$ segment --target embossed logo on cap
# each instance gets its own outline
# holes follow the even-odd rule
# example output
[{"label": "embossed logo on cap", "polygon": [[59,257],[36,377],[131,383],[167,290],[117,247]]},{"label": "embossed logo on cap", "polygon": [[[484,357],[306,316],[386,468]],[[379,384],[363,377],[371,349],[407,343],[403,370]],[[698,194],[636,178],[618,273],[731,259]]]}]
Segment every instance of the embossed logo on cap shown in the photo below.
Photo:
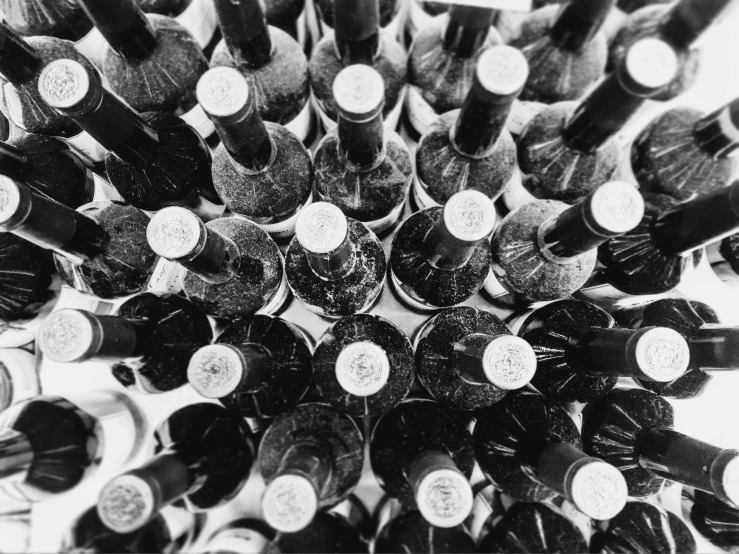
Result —
[{"label": "embossed logo on cap", "polygon": [[495,208],[491,199],[481,192],[474,190],[465,190],[455,194],[448,200],[443,209],[444,224],[449,232],[457,239],[467,242],[474,242],[482,240],[492,232],[496,222],[496,215]]},{"label": "embossed logo on cap", "polygon": [[384,82],[379,73],[371,67],[363,64],[356,64],[344,68],[336,77],[333,84],[333,91],[336,103],[342,111],[352,114],[359,115],[367,114],[375,110],[384,102]]},{"label": "embossed logo on cap", "polygon": [[485,350],[483,358],[483,367],[486,375],[494,385],[506,390],[514,390],[523,387],[533,378],[537,365],[536,355],[530,344],[523,339],[514,335],[502,335],[492,340]]},{"label": "embossed logo on cap", "polygon": [[335,365],[335,371],[337,379],[344,390],[356,396],[368,396],[378,392],[386,385],[389,375],[390,365],[385,351],[377,345],[368,341],[360,341],[348,345],[340,352]]},{"label": "embossed logo on cap", "polygon": [[219,67],[208,70],[198,81],[196,93],[198,100],[204,110],[209,113],[216,116],[227,116],[232,115],[242,109],[249,97],[249,86],[242,74],[232,68],[224,67]]},{"label": "embossed logo on cap", "polygon": [[154,511],[154,498],[150,487],[139,477],[124,474],[111,480],[101,491],[98,502],[98,513],[104,524],[114,531],[121,533],[127,533],[138,529],[146,523]]},{"label": "embossed logo on cap", "polygon": [[192,387],[201,395],[208,398],[221,398],[233,392],[240,383],[243,373],[244,360],[234,349],[224,345],[209,345],[199,349],[191,358],[188,368],[188,380]]},{"label": "embossed logo on cap", "polygon": [[655,327],[647,331],[639,337],[635,351],[637,363],[642,371],[649,377],[658,382],[670,382],[684,374],[688,367],[690,359],[690,352],[686,341],[680,334],[672,329],[664,327]]},{"label": "embossed logo on cap", "polygon": [[440,469],[429,473],[420,483],[417,490],[416,497],[419,510],[428,522],[438,527],[448,528],[461,524],[467,517],[472,509],[473,497],[470,485],[466,478],[458,472],[450,469]]},{"label": "embossed logo on cap", "polygon": [[266,522],[275,529],[282,532],[296,532],[306,527],[312,520],[318,508],[318,502],[315,490],[308,480],[297,475],[288,474],[279,476],[267,486],[262,501],[262,510]]},{"label": "embossed logo on cap", "polygon": [[579,467],[571,482],[571,491],[572,501],[579,510],[591,518],[598,520],[605,520],[616,516],[624,507],[627,499],[628,491],[624,477],[617,468],[605,462],[598,460],[594,460]]},{"label": "embossed logo on cap", "polygon": [[477,64],[477,76],[480,83],[486,90],[499,95],[513,95],[523,88],[528,78],[529,72],[528,62],[520,50],[509,46],[501,45],[488,48],[480,57]]},{"label": "embossed logo on cap", "polygon": [[333,252],[343,243],[348,231],[348,223],[346,217],[338,207],[326,202],[315,202],[302,210],[298,217],[296,224],[296,237],[301,246],[310,252],[318,254]]},{"label": "embossed logo on cap", "polygon": [[64,309],[50,313],[42,324],[38,334],[38,346],[43,354],[53,360],[60,362],[74,362],[82,358],[91,346],[93,335],[93,329],[90,321],[80,310],[70,309]]},{"label": "embossed logo on cap", "polygon": [[149,244],[154,252],[163,257],[176,260],[192,254],[200,241],[203,223],[193,212],[181,207],[168,207],[156,213],[149,223],[147,229],[147,237]]},{"label": "embossed logo on cap", "polygon": [[618,181],[611,181],[597,188],[592,196],[590,207],[594,221],[607,233],[625,233],[635,228],[642,220],[644,213],[644,201],[638,190],[629,183]]},{"label": "embossed logo on cap", "polygon": [[20,193],[18,185],[12,179],[0,175],[0,223],[5,223],[15,215],[20,204]]},{"label": "embossed logo on cap", "polygon": [[66,59],[59,59],[48,64],[41,72],[38,83],[38,90],[44,100],[53,107],[64,109],[72,107],[81,101],[88,92],[90,83],[87,71],[83,66],[74,60]]}]

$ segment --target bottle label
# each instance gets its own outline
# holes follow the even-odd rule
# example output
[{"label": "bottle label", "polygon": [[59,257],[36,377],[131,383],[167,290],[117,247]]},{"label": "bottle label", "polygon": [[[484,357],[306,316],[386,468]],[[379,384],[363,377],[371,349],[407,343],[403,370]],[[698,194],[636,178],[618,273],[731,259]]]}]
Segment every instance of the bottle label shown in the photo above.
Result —
[{"label": "bottle label", "polygon": [[[293,236],[295,233],[295,227],[297,219],[303,209],[314,201],[312,191],[307,200],[297,211],[293,216],[281,222],[270,224],[259,224],[262,228],[274,238],[285,238]],[[235,217],[244,217],[237,214]]]},{"label": "bottle label", "polygon": [[302,142],[306,140],[312,130],[313,122],[313,118],[311,102],[307,101],[300,113],[295,118],[284,125],[285,128],[297,136]]},{"label": "bottle label", "polygon": [[78,152],[84,157],[93,162],[100,162],[104,161],[107,150],[89,134],[84,131],[70,138],[58,137]]},{"label": "bottle label", "polygon": [[192,0],[189,6],[178,16],[175,19],[193,35],[202,48],[206,47],[210,42],[216,29],[217,21],[213,0]]},{"label": "bottle label", "polygon": [[509,294],[509,291],[503,287],[497,279],[494,273],[491,269],[485,281],[484,286],[485,291],[489,294],[494,298],[505,296]]},{"label": "bottle label", "polygon": [[71,308],[85,310],[100,315],[109,315],[115,308],[116,304],[121,302],[119,299],[114,302],[106,301],[89,294],[86,294],[65,284],[61,289],[58,299],[55,304],[52,311]]},{"label": "bottle label", "polygon": [[93,200],[94,202],[107,201],[124,201],[124,199],[113,185],[103,177],[97,173],[93,172],[94,193]]},{"label": "bottle label", "polygon": [[216,534],[207,544],[205,550],[209,552],[235,553],[244,554],[256,554],[264,552],[269,541],[265,536],[255,530],[244,528],[235,528],[231,529],[227,529]]},{"label": "bottle label", "polygon": [[108,44],[100,32],[97,27],[93,27],[89,33],[75,43],[76,49],[93,63],[97,68],[102,70],[104,54]]},{"label": "bottle label", "polygon": [[36,360],[34,355],[24,350],[18,349],[4,349],[0,351],[0,363],[5,369],[10,377],[12,394],[11,397],[11,404],[40,394],[40,387],[39,378],[36,368]]},{"label": "bottle label", "polygon": [[196,515],[182,508],[170,506],[164,506],[159,513],[165,521],[170,536],[173,542],[177,542],[182,545],[180,551],[184,551],[188,545],[189,541],[181,541],[180,539],[193,531],[196,524]]},{"label": "bottle label", "polygon": [[[400,94],[396,104],[384,120],[384,128],[388,130],[395,130],[398,126],[405,99],[406,92],[409,87],[405,86]],[[323,125],[327,133],[335,129],[338,123],[331,119],[322,108],[319,102],[311,90],[311,100],[314,111],[318,114]]]},{"label": "bottle label", "polygon": [[183,285],[183,281],[187,271],[183,266],[178,263],[160,257],[155,267],[147,286],[147,291],[156,294],[160,295],[169,293],[174,294],[181,292]]},{"label": "bottle label", "polygon": [[363,222],[368,228],[376,234],[380,233],[392,226],[399,218],[406,202],[404,200],[400,205],[393,209],[386,217],[376,220],[367,222]]},{"label": "bottle label", "polygon": [[548,106],[545,104],[533,101],[523,101],[515,100],[512,105],[506,125],[507,128],[512,135],[516,136],[520,135],[531,120]]},{"label": "bottle label", "polygon": [[438,117],[433,107],[424,99],[420,88],[414,85],[408,85],[405,102],[406,113],[410,122],[413,127],[419,134],[423,135],[427,129]]},{"label": "bottle label", "polygon": [[283,270],[283,275],[279,287],[273,296],[264,307],[256,312],[257,314],[264,315],[270,315],[276,312],[285,302],[289,296],[290,290],[287,283],[287,279],[284,270],[285,263],[281,253],[280,255],[282,260]]},{"label": "bottle label", "polygon": [[[212,121],[208,117],[200,105],[199,103],[195,107],[180,116],[180,118],[197,131],[203,139],[207,139],[209,137],[216,131]],[[194,3],[201,1],[209,2],[209,0],[194,0]]]},{"label": "bottle label", "polygon": [[404,286],[396,276],[391,267],[391,281],[399,297],[406,303],[413,308],[425,312],[430,312],[438,310],[440,308],[429,304],[425,304],[413,298],[404,290]]},{"label": "bottle label", "polygon": [[523,179],[519,170],[517,173],[518,177],[517,179],[511,179],[502,196],[503,202],[510,211],[514,210],[537,199],[527,191],[523,183]]}]

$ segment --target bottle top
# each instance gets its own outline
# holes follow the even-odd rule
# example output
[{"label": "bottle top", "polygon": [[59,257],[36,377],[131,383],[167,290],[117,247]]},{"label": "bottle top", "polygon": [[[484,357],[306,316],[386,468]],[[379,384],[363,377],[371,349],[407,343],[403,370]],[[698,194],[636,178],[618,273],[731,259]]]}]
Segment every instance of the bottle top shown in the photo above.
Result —
[{"label": "bottle top", "polygon": [[571,480],[570,485],[570,492],[572,496],[572,500],[576,507],[587,516],[597,520],[606,520],[616,516],[625,506],[628,494],[628,488],[624,477],[617,468],[601,460],[588,459],[587,463],[580,465]]},{"label": "bottle top", "polygon": [[233,392],[239,385],[243,377],[245,362],[243,355],[235,349],[226,345],[215,344],[205,346],[196,351],[190,360],[187,372],[189,384],[202,396],[208,398],[222,398]]},{"label": "bottle top", "polygon": [[642,220],[644,213],[644,200],[637,188],[628,183],[620,181],[611,181],[600,186],[587,199],[589,209],[585,212],[589,216],[586,220],[596,234],[603,236],[619,235],[634,229]]},{"label": "bottle top", "polygon": [[142,527],[156,511],[156,503],[153,492],[149,484],[143,479],[134,475],[124,474],[114,478],[105,485],[99,495],[97,506],[99,517],[106,526],[117,533],[130,533]]},{"label": "bottle top", "polygon": [[476,71],[476,77],[482,88],[495,98],[503,97],[505,99],[516,97],[524,87],[529,77],[529,65],[521,51],[513,47],[501,45],[492,47],[484,51],[477,62]]},{"label": "bottle top", "polygon": [[634,350],[636,362],[642,372],[654,380],[660,382],[670,382],[684,374],[687,370],[690,359],[690,351],[687,343],[681,334],[672,329],[664,327],[654,327],[645,330],[643,334],[639,334]]},{"label": "bottle top", "polygon": [[473,190],[464,190],[453,195],[445,204],[442,215],[444,224],[448,232],[456,239],[463,242],[474,243],[478,242],[491,234],[496,222],[496,213],[494,205],[490,198],[481,192]]},{"label": "bottle top", "polygon": [[630,82],[625,83],[628,88],[636,88],[632,92],[639,94],[651,93],[655,90],[665,86],[673,80],[677,72],[679,63],[676,53],[667,43],[655,38],[645,38],[633,44],[627,52],[623,66]]},{"label": "bottle top", "polygon": [[735,506],[739,506],[739,456],[736,451],[730,450],[726,450],[721,453],[730,459],[720,464],[723,468],[721,475],[721,481],[719,489],[723,501],[729,500]]},{"label": "bottle top", "polygon": [[485,348],[482,359],[484,372],[491,383],[504,390],[513,390],[518,389],[528,384],[533,377],[537,366],[537,360],[535,352],[529,343],[523,339],[514,335],[501,335],[494,338]]},{"label": "bottle top", "polygon": [[372,119],[380,113],[383,107],[385,91],[383,78],[376,70],[369,66],[361,64],[355,64],[344,68],[336,77],[333,84],[333,95],[342,117],[351,121],[359,123]]},{"label": "bottle top", "polygon": [[21,204],[21,197],[22,191],[16,182],[7,176],[0,175],[0,227],[4,230],[11,230],[24,218],[18,217],[25,214],[18,214]]},{"label": "bottle top", "polygon": [[63,309],[49,314],[40,327],[37,338],[38,346],[43,355],[57,362],[68,363],[79,361],[92,349],[95,338],[101,336],[98,321],[93,317],[89,317],[87,313],[81,310],[71,309]]},{"label": "bottle top", "polygon": [[186,260],[195,255],[205,233],[205,226],[201,219],[191,211],[180,207],[168,207],[161,210],[154,215],[147,226],[147,239],[152,250],[158,255],[171,260]]},{"label": "bottle top", "polygon": [[90,91],[91,82],[87,70],[78,62],[68,59],[58,59],[46,65],[39,76],[38,87],[39,92],[44,101],[52,107],[60,109],[69,109],[74,107],[84,100]]},{"label": "bottle top", "polygon": [[302,530],[310,524],[318,509],[318,498],[315,488],[307,478],[294,474],[285,474],[279,476],[267,486],[262,499],[262,508],[264,519],[271,527],[280,532],[290,533]]},{"label": "bottle top", "polygon": [[314,202],[303,209],[297,219],[295,233],[297,240],[304,249],[315,254],[327,254],[333,252],[343,244],[348,232],[348,225],[347,218],[338,207],[327,202]]},{"label": "bottle top", "polygon": [[335,364],[335,372],[338,382],[345,391],[356,396],[369,396],[378,392],[384,387],[388,380],[390,369],[390,364],[384,349],[372,342],[366,341],[360,341],[348,345],[340,352]]},{"label": "bottle top", "polygon": [[249,99],[250,92],[248,84],[243,75],[234,69],[227,67],[219,67],[208,70],[198,81],[196,92],[198,100],[201,106],[207,113],[217,117],[227,117],[237,114],[245,108]]},{"label": "bottle top", "polygon": [[464,522],[471,512],[474,498],[471,487],[467,479],[458,471],[443,468],[431,471],[423,477],[416,490],[416,501],[420,512],[429,523],[437,527],[448,528],[454,527]]}]

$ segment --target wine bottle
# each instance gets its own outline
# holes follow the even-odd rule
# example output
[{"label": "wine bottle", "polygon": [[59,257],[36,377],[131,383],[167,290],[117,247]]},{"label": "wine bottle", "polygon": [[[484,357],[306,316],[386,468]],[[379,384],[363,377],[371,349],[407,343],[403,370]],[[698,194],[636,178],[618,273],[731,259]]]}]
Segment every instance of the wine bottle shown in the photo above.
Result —
[{"label": "wine bottle", "polygon": [[[394,37],[398,34],[400,24],[402,20],[403,4],[403,0],[378,0],[379,18],[379,25],[389,36]],[[335,19],[335,12],[334,5],[337,0],[316,0],[314,5],[321,29],[322,34],[324,35],[332,31]]]},{"label": "wine bottle", "polygon": [[459,306],[444,310],[426,322],[417,332],[414,346],[419,379],[431,396],[442,405],[455,410],[474,411],[488,407],[501,399],[510,391],[523,387],[531,380],[537,367],[536,355],[528,343],[512,334],[501,320],[490,312],[467,306]]},{"label": "wine bottle", "polygon": [[390,256],[391,278],[395,290],[403,301],[413,308],[428,311],[456,305],[470,298],[481,289],[489,272],[490,262],[490,250],[487,240],[496,222],[495,206],[485,194],[475,190],[466,190],[457,193],[450,198],[443,207],[429,208],[416,213],[403,222],[393,240]]},{"label": "wine bottle", "polygon": [[413,130],[422,135],[439,115],[461,108],[469,92],[473,87],[475,69],[483,52],[488,48],[503,42],[495,28],[491,26],[495,12],[492,8],[458,5],[451,4],[447,15],[435,18],[418,32],[414,38],[408,54],[408,90],[405,102],[406,114]]},{"label": "wine bottle", "polygon": [[0,198],[4,199],[0,207],[0,232],[10,232],[43,248],[54,252],[57,269],[66,283],[82,292],[106,299],[117,298],[139,292],[150,281],[156,262],[156,255],[145,244],[147,216],[132,206],[110,201],[90,203],[75,211],[54,201],[7,177],[0,176]]},{"label": "wine bottle", "polygon": [[206,0],[136,0],[136,4],[145,13],[157,14],[172,18],[191,33],[201,48],[205,49],[213,43],[218,27],[214,3]]},{"label": "wine bottle", "polygon": [[212,185],[210,152],[204,140],[188,125],[179,118],[163,112],[150,112],[139,115],[119,98],[103,87],[100,76],[73,60],[59,59],[47,65],[39,78],[38,89],[43,100],[75,121],[110,151],[105,158],[106,171],[110,182],[127,202],[142,210],[155,211],[169,205],[187,205],[205,215],[211,211],[218,215],[223,212],[211,203],[223,204]]},{"label": "wine bottle", "polygon": [[251,518],[241,518],[230,522],[220,527],[210,536],[202,547],[202,551],[207,554],[258,554],[264,552],[267,545],[275,538],[275,531],[262,520]]},{"label": "wine bottle", "polygon": [[283,125],[303,142],[312,135],[313,119],[309,101],[310,83],[307,59],[302,49],[295,39],[285,32],[267,24],[264,13],[259,0],[243,0],[236,4],[229,0],[215,0],[220,26],[224,37],[213,52],[210,66],[214,68],[225,66],[237,70],[249,83],[249,88],[254,96],[253,103],[260,117],[267,121]]},{"label": "wine bottle", "polygon": [[626,482],[616,467],[606,461],[583,453],[580,434],[573,420],[559,403],[534,393],[521,391],[508,394],[505,398],[479,414],[474,433],[477,460],[485,476],[504,493],[518,500],[530,502],[547,500],[558,494],[568,499],[581,512],[596,520],[609,519],[619,513],[624,506],[627,496]]},{"label": "wine bottle", "polygon": [[309,310],[327,317],[339,317],[369,310],[382,291],[386,270],[385,255],[377,236],[363,224],[344,215],[339,208],[326,202],[315,202],[301,211],[296,224],[296,234],[289,246],[286,255],[286,273],[288,282],[293,293]]},{"label": "wine bottle", "polygon": [[311,48],[310,37],[306,36],[307,32],[305,19],[306,15],[306,0],[266,0],[265,15],[268,24],[281,30],[289,34],[293,39],[298,40],[301,47]]},{"label": "wine bottle", "polygon": [[467,517],[472,509],[473,497],[469,480],[474,464],[474,451],[472,439],[468,428],[469,418],[467,414],[452,411],[430,400],[413,399],[402,403],[381,417],[373,429],[370,444],[370,453],[372,469],[382,488],[388,496],[399,499],[405,507],[418,509],[426,521],[436,527],[451,528],[460,525]]},{"label": "wine bottle", "polygon": [[350,417],[340,413],[326,404],[314,403],[304,403],[274,419],[262,438],[259,450],[258,465],[267,487],[262,498],[262,514],[267,523],[283,536],[290,536],[302,530],[310,535],[312,521],[320,526],[323,518],[320,510],[334,506],[348,497],[359,481],[364,461],[364,440],[361,431]]},{"label": "wine bottle", "polygon": [[85,481],[102,465],[113,472],[132,458],[140,444],[143,415],[131,400],[114,391],[94,390],[74,398],[64,398],[57,396],[37,396],[14,405],[0,415],[0,496],[5,502],[16,501],[35,502],[70,491]]},{"label": "wine bottle", "polygon": [[380,233],[390,227],[399,219],[412,181],[413,171],[408,148],[398,134],[391,130],[383,127],[383,80],[379,73],[367,65],[347,66],[337,75],[332,87],[338,110],[338,127],[324,136],[314,155],[315,187],[318,198],[336,205],[348,216],[363,223],[376,233]]},{"label": "wine bottle", "polygon": [[687,553],[686,554],[696,553],[696,543],[689,529],[680,517],[654,503],[642,500],[633,500],[628,502],[622,512],[608,522],[606,531],[595,533],[591,540],[591,551],[606,554],[622,552],[651,552],[669,554]]},{"label": "wine bottle", "polygon": [[491,273],[485,286],[487,291],[495,297],[508,292],[529,301],[557,300],[572,294],[583,286],[595,268],[598,246],[635,229],[643,219],[645,203],[637,189],[626,182],[612,181],[598,186],[573,206],[554,200],[536,200],[522,206],[508,215],[496,229],[491,241],[492,263]]},{"label": "wine bottle", "polygon": [[696,489],[689,495],[692,502],[692,507],[690,501],[686,502],[686,493],[683,491],[683,507],[691,506],[687,509],[689,519],[698,532],[712,544],[726,551],[734,551],[739,544],[739,536],[736,531],[739,524],[739,509],[728,505],[712,495]]},{"label": "wine bottle", "polygon": [[255,453],[251,432],[245,420],[232,414],[222,407],[209,403],[195,403],[178,409],[158,426],[154,434],[157,453],[143,464],[111,479],[101,490],[97,505],[98,515],[105,526],[118,533],[132,533],[151,523],[162,509],[174,502],[192,512],[206,511],[224,504],[239,492],[247,479]]},{"label": "wine bottle", "polygon": [[739,98],[707,115],[696,109],[685,107],[673,108],[653,120],[636,138],[631,149],[631,168],[641,191],[665,194],[684,201],[729,185],[734,174],[736,163],[733,154],[739,147]]},{"label": "wine bottle", "polygon": [[701,65],[700,49],[695,46],[696,41],[718,21],[724,17],[738,5],[732,0],[680,0],[672,3],[646,6],[633,12],[629,17],[610,45],[608,65],[609,70],[618,66],[628,50],[634,43],[646,37],[654,37],[669,43],[679,54],[679,67],[677,73],[668,86],[655,95],[653,99],[664,101],[670,100],[691,88],[697,80]]},{"label": "wine bottle", "polygon": [[0,412],[21,401],[39,395],[41,391],[40,378],[36,366],[36,359],[34,355],[26,350],[18,348],[1,348],[0,353]]},{"label": "wine bottle", "polygon": [[416,151],[416,176],[413,189],[416,204],[422,209],[442,205],[457,191],[475,188],[495,201],[514,180],[520,185],[521,175],[518,165],[515,144],[505,125],[513,103],[528,77],[528,67],[524,56],[516,49],[505,46],[494,46],[479,56],[467,94],[460,109],[449,111],[434,120],[425,130]]},{"label": "wine bottle", "polygon": [[671,81],[677,68],[677,55],[666,43],[656,39],[648,38],[635,43],[615,71],[600,83],[581,102],[560,102],[547,107],[536,115],[523,130],[518,142],[519,165],[524,176],[523,187],[510,186],[502,197],[510,210],[537,199],[552,199],[570,203],[578,202],[596,187],[613,178],[621,158],[621,147],[616,136],[647,98]]},{"label": "wine bottle", "polygon": [[330,512],[318,512],[308,526],[294,532],[279,532],[275,538],[266,548],[265,553],[272,554],[293,554],[338,552],[356,554],[365,554],[369,552],[369,546],[362,538],[358,529],[351,524],[344,516]]},{"label": "wine bottle", "polygon": [[232,412],[248,418],[274,417],[295,407],[308,390],[313,374],[310,344],[303,332],[295,325],[283,319],[264,315],[255,315],[232,323],[218,336],[215,344],[204,346],[192,355],[187,372],[187,377],[191,385],[201,396],[217,399]]},{"label": "wine bottle", "polygon": [[466,553],[478,551],[474,540],[463,524],[451,528],[435,527],[427,521],[418,510],[395,513],[388,522],[381,522],[379,530],[374,540],[374,553],[379,554],[391,554],[399,552],[433,552],[439,554]]},{"label": "wine bottle", "polygon": [[216,219],[206,224],[192,212],[180,207],[170,207],[160,211],[150,220],[147,230],[147,239],[150,246],[157,254],[188,269],[183,281],[183,289],[188,298],[205,313],[215,317],[231,319],[249,316],[257,312],[266,314],[273,313],[284,303],[288,294],[282,257],[276,244],[263,229],[247,220],[233,217]]},{"label": "wine bottle", "polygon": [[526,552],[554,553],[558,552],[585,553],[590,552],[587,542],[580,529],[552,506],[543,503],[517,502],[511,506],[497,523],[493,523],[492,515],[486,525],[489,529],[480,543],[480,551],[489,553]]},{"label": "wine bottle", "polygon": [[326,330],[318,341],[313,358],[315,370],[314,383],[323,400],[339,411],[352,416],[379,416],[398,405],[409,393],[415,374],[415,369],[412,346],[408,338],[396,324],[380,316],[364,314],[357,314],[343,317]]},{"label": "wine bottle", "polygon": [[187,383],[187,368],[191,355],[201,347],[210,343],[213,334],[206,316],[186,299],[176,295],[157,296],[150,293],[143,293],[128,300],[119,307],[117,315],[96,315],[85,310],[69,309],[56,310],[49,315],[41,326],[37,336],[37,347],[45,357],[56,362],[73,363],[88,361],[112,362],[112,374],[122,384],[143,393],[153,394],[173,390]]},{"label": "wine bottle", "polygon": [[579,99],[585,92],[603,76],[606,65],[608,50],[605,34],[600,30],[616,0],[571,0],[562,6],[549,6],[533,11],[522,23],[520,35],[509,43],[523,52],[531,67],[531,75],[521,94],[523,100],[543,102],[548,104]]},{"label": "wine bottle", "polygon": [[309,63],[311,87],[315,105],[325,128],[333,129],[340,114],[341,101],[334,96],[335,81],[342,69],[357,64],[365,64],[375,69],[380,75],[384,84],[382,112],[382,116],[388,129],[396,128],[402,111],[404,91],[407,79],[406,54],[394,38],[380,29],[378,0],[337,1],[334,6],[334,32],[326,35],[314,48]]},{"label": "wine bottle", "polygon": [[201,106],[214,123],[222,143],[215,149],[212,171],[213,181],[216,191],[231,211],[255,222],[274,237],[288,237],[294,234],[295,222],[301,209],[312,200],[313,172],[311,155],[296,136],[286,128],[276,123],[265,122],[257,111],[256,87],[248,87],[246,79],[234,69],[221,67],[207,71],[198,83],[197,94]]},{"label": "wine bottle", "polygon": [[739,502],[739,491],[734,477],[739,466],[739,450],[723,449],[677,432],[674,428],[674,412],[669,402],[653,392],[639,389],[620,389],[592,402],[589,406],[583,426],[583,441],[587,452],[600,457],[617,467],[623,475],[628,485],[629,497],[645,497],[659,492],[669,480],[711,492],[723,501],[736,506]]}]

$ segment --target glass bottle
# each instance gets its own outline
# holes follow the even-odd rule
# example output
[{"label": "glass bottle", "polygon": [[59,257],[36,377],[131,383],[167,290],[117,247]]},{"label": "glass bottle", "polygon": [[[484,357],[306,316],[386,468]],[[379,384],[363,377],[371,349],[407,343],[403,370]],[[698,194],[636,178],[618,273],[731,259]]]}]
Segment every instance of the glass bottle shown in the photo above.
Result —
[{"label": "glass bottle", "polygon": [[274,539],[267,547],[265,553],[300,554],[306,552],[339,552],[355,554],[365,554],[369,552],[369,546],[362,538],[358,529],[354,526],[343,515],[332,512],[321,511],[317,513],[311,522],[304,528],[295,532],[279,532]]},{"label": "glass bottle", "polygon": [[36,359],[34,354],[24,349],[16,348],[0,348],[0,413],[18,402],[37,396],[41,393],[40,377],[38,373]]},{"label": "glass bottle", "polygon": [[248,518],[241,518],[223,525],[211,535],[201,549],[207,554],[261,554],[274,538],[275,532],[270,526],[260,519]]},{"label": "glass bottle", "polygon": [[218,27],[215,8],[213,2],[205,0],[136,0],[136,4],[143,12],[157,14],[172,18],[179,23],[193,35],[201,48],[205,50],[208,46],[212,46]]},{"label": "glass bottle", "polygon": [[712,544],[726,551],[731,551],[739,545],[739,537],[737,533],[737,526],[739,522],[739,509],[728,505],[711,494],[698,490],[690,491],[683,491],[682,501],[684,517],[689,520],[701,535]]}]

